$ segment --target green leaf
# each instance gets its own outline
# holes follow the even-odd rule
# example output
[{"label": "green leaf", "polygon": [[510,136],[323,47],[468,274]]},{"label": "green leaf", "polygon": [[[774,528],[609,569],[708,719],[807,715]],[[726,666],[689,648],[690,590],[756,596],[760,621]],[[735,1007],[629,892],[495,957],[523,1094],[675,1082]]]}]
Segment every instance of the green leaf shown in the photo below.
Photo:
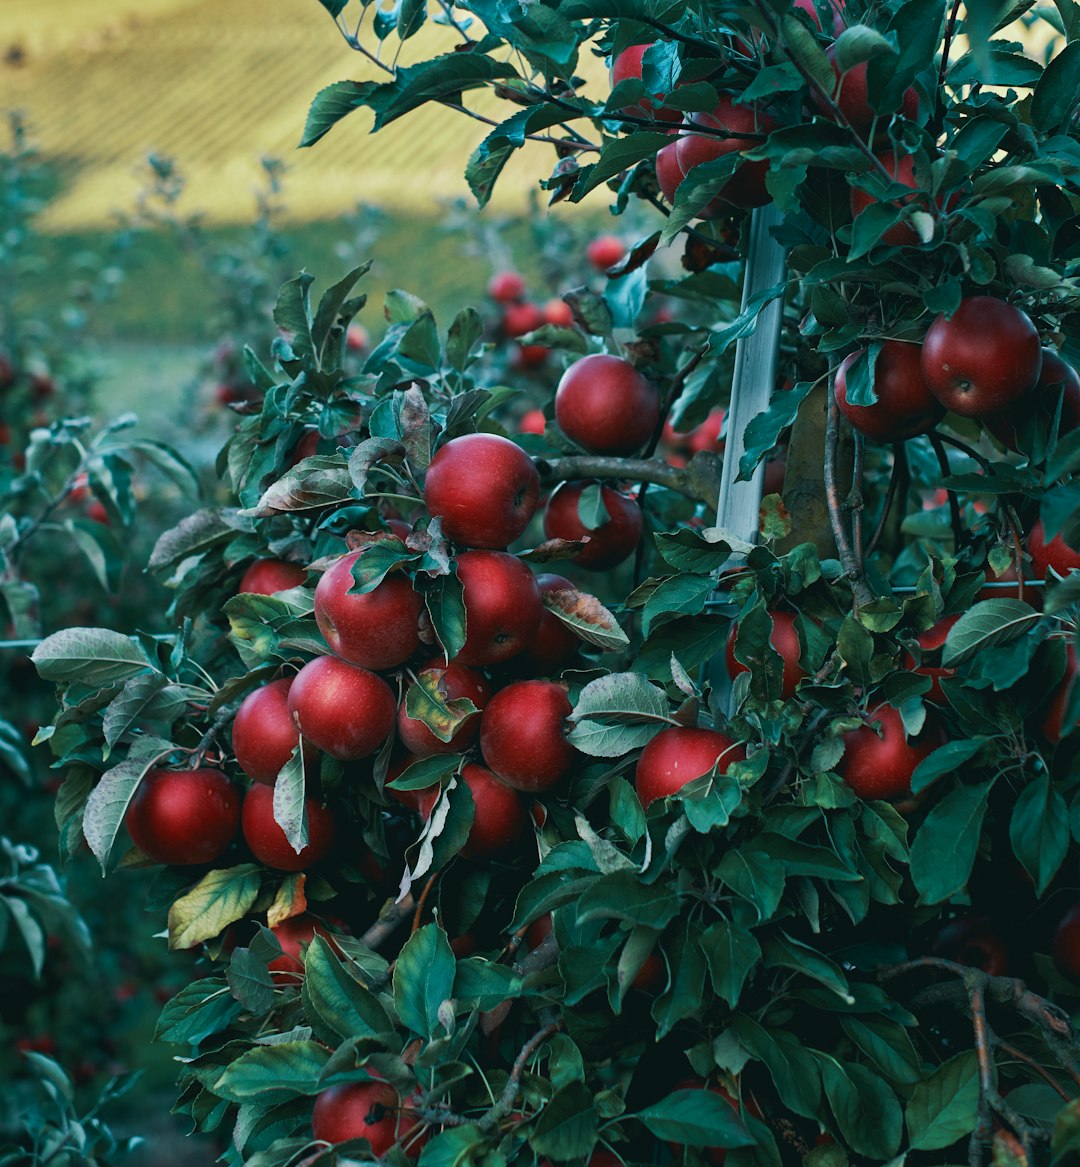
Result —
[{"label": "green leaf", "polygon": [[114,842],[135,791],[145,775],[160,761],[160,757],[151,756],[130,758],[104,773],[88,797],[84,811],[82,827],[86,841],[105,872]]},{"label": "green leaf", "polygon": [[913,1150],[928,1151],[944,1149],[970,1134],[976,1127],[980,1094],[977,1055],[973,1049],[957,1055],[942,1065],[926,1080],[917,1084],[907,1107],[906,1121],[909,1141]]},{"label": "green leaf", "polygon": [[655,155],[657,151],[672,141],[668,133],[643,131],[612,139],[606,141],[596,162],[583,168],[570,198],[570,202],[579,202],[593,189],[614,176],[630,168],[643,159]]},{"label": "green leaf", "polygon": [[315,277],[303,270],[298,276],[282,285],[273,313],[274,321],[287,336],[293,352],[300,357],[316,360],[315,344],[311,333],[312,319],[309,293]]},{"label": "green leaf", "polygon": [[816,1121],[821,1103],[821,1065],[799,1036],[781,1028],[766,1028],[746,1014],[735,1014],[732,1024],[739,1041],[756,1058],[764,1063],[768,1069],[779,1096],[784,1099],[785,1105],[797,1114]]},{"label": "green leaf", "polygon": [[164,1007],[157,1022],[154,1039],[181,1045],[198,1045],[206,1038],[227,1028],[244,1008],[232,995],[221,978],[214,977],[195,981],[183,987]]},{"label": "green leaf", "polygon": [[434,1037],[443,1026],[439,1018],[439,1007],[452,996],[456,967],[456,962],[444,930],[436,924],[428,924],[417,930],[408,940],[398,956],[394,969],[393,988],[395,1005],[400,1020],[414,1032],[424,1037]]},{"label": "green leaf", "polygon": [[390,1037],[394,1031],[392,1022],[375,994],[355,980],[342,961],[323,937],[316,934],[307,948],[302,995],[305,1010],[315,1015],[340,1041],[352,1037]]},{"label": "green leaf", "polygon": [[743,555],[751,550],[752,546],[724,529],[713,527],[699,531],[683,528],[671,533],[657,533],[654,537],[657,548],[665,561],[679,572],[708,574],[719,570],[732,554]]},{"label": "green leaf", "polygon": [[831,94],[836,82],[833,68],[813,33],[793,14],[783,16],[782,29],[784,46],[795,60],[800,64],[804,72],[827,94]]},{"label": "green leaf", "polygon": [[542,598],[545,607],[549,610],[583,640],[600,648],[604,651],[617,651],[628,646],[629,639],[611,612],[593,596],[575,589],[562,589],[545,593]]},{"label": "green leaf", "polygon": [[902,1116],[900,1106],[895,1094],[886,1082],[864,1065],[853,1063],[841,1063],[831,1057],[819,1055],[822,1071],[822,1080],[829,1103],[845,1140],[856,1153],[877,1160],[890,1160],[899,1149],[902,1135]]},{"label": "green leaf", "polygon": [[569,717],[574,726],[567,738],[576,748],[591,756],[616,757],[645,745],[660,729],[673,724],[669,702],[664,691],[638,673],[611,673],[584,686]]},{"label": "green leaf", "polygon": [[643,635],[647,637],[657,621],[673,615],[698,615],[705,610],[705,603],[716,587],[715,581],[708,575],[685,574],[672,577],[661,582],[649,598],[643,611],[642,628]]},{"label": "green leaf", "polygon": [[1050,774],[1044,770],[1031,781],[1021,792],[1015,803],[1010,823],[1010,839],[1014,853],[1034,882],[1037,896],[1041,897],[1066,858],[1069,842],[1068,811],[1064,800],[1051,781]]},{"label": "green leaf", "polygon": [[478,353],[484,334],[483,321],[476,309],[468,307],[459,312],[450,326],[446,344],[447,359],[453,368],[464,373]]},{"label": "green leaf", "polygon": [[67,628],[46,637],[34,650],[30,658],[43,679],[59,683],[76,681],[92,687],[101,687],[121,681],[152,668],[152,664],[134,639],[108,629],[96,628]]},{"label": "green leaf", "polygon": [[257,1045],[235,1058],[213,1085],[214,1091],[227,1100],[237,1102],[258,1098],[265,1102],[284,1101],[298,1094],[313,1096],[321,1089],[320,1076],[332,1052],[316,1041],[276,1041],[272,1044]]},{"label": "green leaf", "polygon": [[427,1139],[420,1154],[418,1167],[472,1167],[488,1161],[486,1155],[482,1160],[474,1152],[482,1155],[489,1141],[476,1124],[466,1124],[445,1130]]},{"label": "green leaf", "polygon": [[492,1010],[520,995],[522,986],[521,977],[511,968],[480,957],[469,957],[458,961],[453,987],[453,998],[465,1009]]},{"label": "green leaf", "polygon": [[901,1087],[910,1087],[920,1081],[922,1077],[920,1059],[906,1028],[896,1021],[879,1016],[870,1015],[860,1018],[847,1016],[841,1017],[841,1025],[844,1031],[892,1082]]},{"label": "green leaf", "polygon": [[1070,123],[1080,94],[1080,42],[1073,41],[1062,49],[1047,65],[1036,85],[1031,99],[1030,116],[1035,128],[1048,135],[1056,132]]},{"label": "green leaf", "polygon": [[425,596],[425,604],[437,638],[448,661],[456,656],[464,645],[467,635],[467,610],[464,602],[462,584],[452,565],[450,573],[436,578],[427,590]]},{"label": "green leaf", "polygon": [[589,1155],[597,1139],[597,1117],[593,1093],[583,1082],[573,1081],[557,1090],[540,1113],[529,1139],[530,1145],[539,1155],[546,1155],[558,1160],[572,1159]]},{"label": "green leaf", "polygon": [[234,868],[210,870],[189,892],[174,901],[169,910],[168,916],[170,949],[177,950],[191,948],[203,941],[217,936],[230,924],[242,919],[251,909],[258,895],[262,880],[262,869],[254,864],[241,864]]},{"label": "green leaf", "polygon": [[989,793],[994,783],[993,778],[981,785],[960,785],[931,808],[916,835],[911,850],[911,875],[923,904],[941,903],[964,888],[970,874],[979,842],[982,823],[987,809]]},{"label": "green leaf", "polygon": [[752,932],[722,918],[707,927],[700,936],[699,943],[706,958],[714,990],[732,1009],[736,1008],[744,985],[761,958],[761,947]]},{"label": "green leaf", "polygon": [[982,649],[1007,644],[1023,635],[1041,621],[1041,615],[1026,602],[1015,599],[994,599],[976,603],[962,615],[949,631],[942,655],[943,666],[950,667],[969,659]]},{"label": "green leaf", "polygon": [[956,772],[979,753],[991,738],[981,736],[976,738],[951,741],[933,751],[919,762],[912,774],[911,785],[912,794],[916,794],[929,787],[938,779],[948,774]]},{"label": "green leaf", "polygon": [[[313,343],[319,354],[323,354],[332,329],[339,319],[339,315],[360,278],[370,270],[371,260],[353,269],[323,293],[316,311],[312,332]],[[351,307],[356,311],[356,302]]]},{"label": "green leaf", "polygon": [[657,1137],[666,1141],[689,1146],[712,1148],[750,1147],[755,1141],[746,1128],[738,1113],[721,1093],[707,1088],[675,1090],[660,1101],[638,1112],[636,1117]]},{"label": "green leaf", "polygon": [[822,953],[784,933],[778,932],[767,937],[763,945],[763,962],[766,967],[785,967],[818,981],[847,1003],[854,1003],[846,978],[838,965]]},{"label": "green leaf", "polygon": [[152,571],[162,571],[173,567],[185,559],[201,555],[212,548],[235,537],[235,529],[226,522],[223,511],[218,508],[203,508],[186,517],[176,526],[164,532],[157,540],[148,562],[148,569]]},{"label": "green leaf", "polygon": [[[348,80],[333,83],[319,91],[311,103],[299,145],[305,147],[314,145],[339,121],[349,113],[365,104],[365,98],[376,85],[372,82],[357,82]],[[342,7],[349,0],[333,0]],[[326,0],[319,1],[326,4]]]},{"label": "green leaf", "polygon": [[757,465],[776,445],[782,432],[794,422],[801,404],[815,386],[813,382],[806,381],[797,383],[792,389],[774,393],[771,398],[767,409],[750,420],[746,427],[744,435],[745,449],[740,461],[737,481],[750,481]]},{"label": "green leaf", "polygon": [[635,925],[642,925],[660,931],[679,913],[679,901],[671,888],[663,884],[645,885],[635,871],[620,870],[599,877],[581,896],[578,902],[578,919],[582,924],[591,920],[610,919],[623,920]]}]

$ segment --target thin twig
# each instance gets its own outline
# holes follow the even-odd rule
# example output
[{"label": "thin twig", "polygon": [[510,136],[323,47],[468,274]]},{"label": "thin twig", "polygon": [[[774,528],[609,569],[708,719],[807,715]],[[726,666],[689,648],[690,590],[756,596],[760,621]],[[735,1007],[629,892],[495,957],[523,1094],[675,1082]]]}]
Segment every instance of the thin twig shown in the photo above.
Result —
[{"label": "thin twig", "polygon": [[379,917],[360,937],[360,942],[364,947],[375,950],[389,938],[415,911],[416,902],[411,892],[398,902],[387,901],[380,912]]},{"label": "thin twig", "polygon": [[[950,522],[953,534],[954,550],[959,551],[962,545],[964,532],[959,506],[955,491],[946,488],[947,497],[950,514]],[[935,431],[931,431],[928,436],[937,458],[942,475],[946,478],[951,475],[951,467],[945,450],[939,435]]]},{"label": "thin twig", "polygon": [[896,496],[900,474],[899,470],[901,463],[900,459],[896,457],[894,451],[894,457],[890,473],[889,481],[881,513],[865,550],[863,558],[864,561],[872,555],[876,549],[884,532],[889,514]]},{"label": "thin twig", "polygon": [[866,582],[861,561],[856,558],[843,519],[837,477],[839,430],[839,411],[830,377],[830,384],[827,391],[827,419],[824,464],[826,503],[839,558],[846,577],[850,581],[857,606],[872,602],[873,594]]}]

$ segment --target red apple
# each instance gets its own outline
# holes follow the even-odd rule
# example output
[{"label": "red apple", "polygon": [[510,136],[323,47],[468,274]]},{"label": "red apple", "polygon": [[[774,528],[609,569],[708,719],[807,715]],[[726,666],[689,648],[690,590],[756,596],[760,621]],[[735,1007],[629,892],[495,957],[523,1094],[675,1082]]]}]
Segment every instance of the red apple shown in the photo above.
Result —
[{"label": "red apple", "polygon": [[659,149],[655,157],[655,164],[657,179],[661,192],[669,203],[674,203],[676,190],[685,176],[683,170],[678,161],[678,139]]},{"label": "red apple", "polygon": [[320,437],[318,428],[310,427],[305,429],[301,437],[293,449],[288,461],[289,468],[294,466],[307,457],[317,454]]},{"label": "red apple", "polygon": [[1057,411],[1059,398],[1061,403],[1058,434],[1065,435],[1080,425],[1080,374],[1051,349],[1043,348],[1041,372],[1031,398],[1022,398],[1005,412],[983,418],[983,424],[1005,447],[1014,451],[1018,448],[1018,426],[1033,411],[1044,413],[1049,422]]},{"label": "red apple", "polygon": [[378,750],[392,731],[396,717],[396,700],[388,684],[373,672],[331,656],[323,656],[309,662],[297,674],[288,695],[289,710],[304,739],[317,748],[340,760],[355,760],[369,756]]},{"label": "red apple", "polygon": [[606,234],[597,237],[590,241],[586,249],[586,257],[589,263],[600,272],[605,272],[623,259],[627,252],[627,248],[621,239],[614,235]]},{"label": "red apple", "polygon": [[518,790],[532,792],[549,790],[562,782],[571,772],[579,756],[566,737],[566,721],[572,708],[565,689],[556,683],[542,680],[525,680],[508,685],[493,696],[485,708],[481,722],[479,740],[482,755],[487,766],[503,781]]},{"label": "red apple", "polygon": [[345,661],[375,670],[391,669],[401,664],[420,648],[419,622],[424,606],[423,598],[414,589],[408,576],[399,572],[390,573],[371,591],[360,594],[350,592],[355,585],[352,569],[369,548],[363,548],[342,556],[322,575],[314,592],[314,613],[319,629],[330,648]]},{"label": "red apple", "polygon": [[1080,671],[1080,663],[1073,643],[1068,643],[1067,648],[1067,658],[1065,674],[1055,690],[1044,714],[1040,726],[1042,735],[1049,743],[1056,744],[1076,729],[1076,724],[1065,726],[1064,721],[1066,706],[1072,688]]},{"label": "red apple", "polygon": [[233,749],[240,767],[251,779],[272,785],[301,739],[289,708],[288,697],[294,679],[290,676],[267,683],[251,691],[240,705],[233,722],[232,735]]},{"label": "red apple", "polygon": [[[807,675],[800,665],[801,647],[795,625],[795,614],[784,611],[772,611],[771,615],[773,627],[769,637],[769,642],[783,660],[781,698],[786,701],[795,695],[796,686]],[[728,674],[733,680],[739,673],[751,671],[734,657],[738,625],[733,622],[727,639],[725,652]]]},{"label": "red apple", "polygon": [[625,359],[606,354],[593,354],[579,359],[569,366],[560,379],[555,395],[555,418],[561,430],[572,440],[590,452],[601,454],[628,455],[637,452],[652,436],[659,420],[660,398],[656,389]]},{"label": "red apple", "polygon": [[474,804],[474,819],[468,838],[460,853],[466,858],[475,860],[496,857],[504,852],[523,836],[528,821],[524,806],[517,792],[502,782],[489,770],[475,763],[469,763],[462,769],[461,778],[469,788]]},{"label": "red apple", "polygon": [[835,377],[834,392],[838,407],[853,427],[869,437],[882,442],[896,442],[929,432],[945,414],[945,408],[930,391],[922,372],[921,345],[889,340],[884,342],[875,363],[873,385],[878,401],[866,406],[850,404],[847,395],[847,373],[864,350],[849,355],[841,364]]},{"label": "red apple", "polygon": [[[835,50],[831,45],[826,52],[841,87],[833,97],[841,112],[856,131],[864,131],[870,128],[878,114],[869,102],[867,83],[868,62],[864,61],[853,66],[842,74],[835,57]],[[913,88],[908,88],[903,95],[900,114],[911,121],[918,116],[919,102],[917,91]],[[813,90],[813,98],[818,107],[828,112],[826,104]]]},{"label": "red apple", "polygon": [[725,416],[725,411],[721,408],[715,408],[710,411],[705,421],[693,429],[687,437],[687,443],[691,453],[706,452],[723,453],[725,446],[725,440],[722,435]]},{"label": "red apple", "polygon": [[518,432],[543,435],[546,425],[546,419],[542,409],[537,408],[527,411],[521,418],[518,424]]},{"label": "red apple", "polygon": [[288,918],[270,929],[282,948],[282,953],[269,961],[267,966],[270,972],[280,974],[273,977],[275,984],[297,983],[301,980],[304,970],[302,947],[310,944],[315,935],[320,935],[336,950],[333,935],[311,914],[303,913]]},{"label": "red apple", "polygon": [[955,676],[955,669],[925,663],[926,659],[937,655],[940,660],[940,652],[946,640],[949,631],[959,618],[959,614],[944,616],[929,629],[919,634],[916,639],[922,650],[922,662],[917,667],[911,653],[905,653],[902,659],[903,668],[913,669],[917,673],[931,678],[932,684],[926,695],[928,699],[942,705],[947,702],[941,684],[941,679]]},{"label": "red apple", "polygon": [[511,304],[519,300],[524,296],[526,285],[524,278],[517,272],[507,270],[495,273],[488,284],[487,292],[491,299],[503,304]]},{"label": "red apple", "polygon": [[705,728],[676,726],[661,731],[643,749],[635,770],[635,786],[642,806],[647,808],[655,799],[677,793],[689,782],[708,773],[719,763],[718,773],[723,774],[732,762],[746,758],[744,747],[722,733]]},{"label": "red apple", "polygon": [[[643,56],[655,41],[629,46],[615,57],[611,65],[610,78],[612,88],[625,79],[641,79],[643,64]],[[639,105],[625,107],[622,111],[625,115],[666,121],[677,122],[682,119],[682,114],[678,111],[656,106],[649,98],[643,98]],[[662,101],[665,94],[655,95]]]},{"label": "red apple", "polygon": [[[727,137],[690,132],[680,137],[677,144],[677,161],[684,174],[688,175],[696,166],[729,154],[751,149],[757,144],[753,135],[764,137],[776,127],[775,121],[754,104],[735,105],[731,95],[722,95],[712,113],[696,113],[691,120],[695,125],[728,132],[732,135]],[[772,200],[765,185],[768,163],[764,161],[745,162],[718,192],[718,196],[736,207],[747,208],[763,206]]]},{"label": "red apple", "polygon": [[463,587],[463,600],[466,611],[466,642],[456,658],[461,665],[487,665],[508,659],[527,648],[535,635],[540,622],[543,607],[536,578],[526,564],[513,555],[499,551],[478,550],[463,552],[456,557],[457,573]]},{"label": "red apple", "polygon": [[[441,754],[462,752],[470,746],[477,736],[480,726],[479,714],[470,715],[454,732],[449,741],[441,741],[423,721],[408,716],[407,709],[408,690],[398,710],[397,722],[399,738],[403,746],[417,758]],[[464,698],[469,700],[482,711],[491,695],[491,684],[483,674],[454,661],[447,665],[439,658],[426,663],[420,671],[420,675],[437,683],[439,693],[446,702]]]},{"label": "red apple", "polygon": [[573,327],[575,322],[572,308],[567,302],[559,298],[552,298],[545,303],[542,310],[545,322],[556,326],[567,327]]},{"label": "red apple", "polygon": [[586,527],[579,514],[579,504],[582,492],[592,484],[586,481],[561,483],[549,498],[544,514],[544,532],[546,537],[576,540],[588,537],[589,543],[572,558],[579,566],[592,570],[605,570],[622,562],[633,553],[641,541],[643,529],[643,516],[637,501],[606,485],[601,486],[601,496],[609,517],[597,527]]},{"label": "red apple", "polygon": [[[893,151],[885,151],[876,156],[892,177],[895,183],[909,188],[914,191],[921,189],[914,171],[914,158],[910,155],[897,156]],[[902,220],[885,229],[879,241],[892,246],[915,246],[922,242],[918,233],[908,220]],[[852,186],[850,190],[850,204],[853,218],[859,215],[864,209],[881,201],[876,193]],[[902,196],[894,200],[888,200],[890,206],[900,207],[914,201],[910,196]],[[950,201],[950,206],[955,200],[955,195]],[[940,199],[937,205],[941,206]]]},{"label": "red apple", "polygon": [[931,951],[934,956],[976,968],[994,976],[1008,975],[1009,954],[1004,941],[987,916],[970,915],[949,921],[940,928],[933,941]]},{"label": "red apple", "polygon": [[1080,553],[1065,542],[1060,532],[1047,543],[1044,523],[1040,519],[1033,526],[1027,538],[1027,549],[1031,556],[1034,569],[1038,579],[1045,579],[1051,568],[1060,576],[1064,576],[1074,569],[1080,569]]},{"label": "red apple", "polygon": [[544,314],[536,304],[528,302],[510,304],[506,307],[501,321],[502,331],[507,337],[516,338],[539,328],[545,323]]},{"label": "red apple", "polygon": [[837,773],[860,798],[867,800],[893,799],[911,792],[911,775],[918,764],[942,742],[941,736],[928,716],[926,726],[918,738],[908,741],[899,711],[893,706],[882,704],[868,711],[869,721],[880,723],[881,735],[870,723],[843,734],[845,753],[836,767]]},{"label": "red apple", "polygon": [[298,564],[292,563],[277,559],[266,558],[254,561],[244,572],[237,590],[239,594],[248,593],[270,595],[302,585],[306,578],[306,569]]},{"label": "red apple", "polygon": [[148,858],[157,863],[180,866],[210,864],[228,849],[240,825],[241,799],[238,789],[222,771],[210,768],[187,770],[150,769],[143,777],[126,811],[125,824],[135,846]]},{"label": "red apple", "polygon": [[338,1084],[321,1092],[316,1098],[312,1118],[312,1131],[315,1139],[333,1144],[360,1138],[367,1139],[374,1155],[381,1156],[396,1145],[402,1146],[410,1159],[418,1156],[423,1140],[412,1133],[418,1124],[415,1114],[402,1107],[401,1099],[392,1085],[383,1081]]},{"label": "red apple", "polygon": [[1042,354],[1038,333],[1028,316],[1018,308],[995,297],[982,295],[963,298],[952,317],[938,316],[930,327],[923,344],[922,355],[923,374],[931,391],[947,408],[965,417],[982,417],[1002,411],[1034,388],[1041,372]]},{"label": "red apple", "polygon": [[367,331],[362,325],[356,324],[351,324],[346,331],[346,347],[348,351],[355,352],[364,352],[369,346],[370,341]]},{"label": "red apple", "polygon": [[[831,10],[833,35],[839,37],[846,27],[844,12],[845,6],[842,0],[830,0],[827,6]],[[807,13],[815,25],[820,29],[822,24],[814,0],[795,0],[793,7]]]},{"label": "red apple", "polygon": [[519,344],[516,348],[513,360],[514,367],[521,370],[535,369],[545,364],[550,355],[551,350],[547,346]]},{"label": "red apple", "polygon": [[490,549],[503,549],[523,534],[535,512],[539,495],[539,475],[531,459],[521,448],[508,439],[493,434],[477,433],[454,438],[438,449],[425,476],[424,497],[429,513],[440,518],[444,534],[459,545]]},{"label": "red apple", "polygon": [[[529,647],[513,661],[520,672],[534,676],[552,676],[574,656],[583,643],[573,630],[551,610],[545,605],[537,631]],[[549,573],[536,576],[541,596],[561,590],[577,590],[574,584],[563,576]]]},{"label": "red apple", "polygon": [[1064,976],[1075,981],[1080,981],[1080,903],[1076,903],[1063,915],[1054,932],[1052,943],[1052,956],[1058,971]]},{"label": "red apple", "polygon": [[273,816],[274,788],[260,783],[254,783],[248,790],[243,801],[241,824],[245,842],[257,860],[271,869],[291,872],[302,871],[318,863],[329,854],[335,839],[335,816],[314,798],[304,799],[308,828],[309,842],[297,853],[287,839],[284,831]]}]

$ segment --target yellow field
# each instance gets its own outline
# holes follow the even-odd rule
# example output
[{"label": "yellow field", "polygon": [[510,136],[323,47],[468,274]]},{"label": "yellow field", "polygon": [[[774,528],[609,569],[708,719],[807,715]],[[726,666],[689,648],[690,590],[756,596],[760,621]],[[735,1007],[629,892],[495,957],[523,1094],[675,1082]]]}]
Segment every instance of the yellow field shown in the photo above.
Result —
[{"label": "yellow field", "polygon": [[[292,218],[333,218],[362,201],[418,211],[434,211],[438,201],[469,193],[461,175],[467,156],[488,131],[482,124],[447,110],[424,108],[376,135],[369,135],[371,115],[358,110],[313,149],[297,150],[308,104],[318,89],[336,80],[366,77],[363,60],[347,47],[316,0],[15,0],[0,0],[0,110],[23,109],[44,156],[62,162],[75,179],[48,211],[42,226],[59,231],[110,224],[117,209],[130,209],[139,184],[135,169],[150,151],[174,155],[189,180],[190,206],[217,223],[250,219],[260,155],[281,157],[288,165],[287,202]],[[523,210],[525,192],[555,161],[548,149],[536,146],[508,171],[495,195],[500,207]],[[443,44],[444,29],[425,30],[405,46],[415,57]]]}]

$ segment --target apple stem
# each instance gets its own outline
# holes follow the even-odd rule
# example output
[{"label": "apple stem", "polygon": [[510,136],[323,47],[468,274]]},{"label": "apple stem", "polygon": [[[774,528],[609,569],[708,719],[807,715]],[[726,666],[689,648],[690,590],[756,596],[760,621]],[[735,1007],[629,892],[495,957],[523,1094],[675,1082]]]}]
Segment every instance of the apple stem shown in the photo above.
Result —
[{"label": "apple stem", "polygon": [[[958,501],[955,491],[947,488],[947,495],[954,546],[954,552],[959,552],[963,544],[964,534],[964,529]],[[939,434],[935,431],[931,431],[928,436],[935,453],[943,478],[948,478],[951,474],[951,468],[947,454]]]},{"label": "apple stem", "polygon": [[938,82],[935,92],[934,124],[939,133],[942,127],[942,100],[945,89],[945,82],[948,71],[951,47],[955,32],[962,0],[953,0],[944,35]]},{"label": "apple stem", "polygon": [[416,905],[410,932],[410,935],[415,934],[420,928],[425,907],[430,894],[438,880],[440,872],[436,871],[429,877],[424,886]]},{"label": "apple stem", "polygon": [[893,445],[893,461],[888,485],[881,512],[865,551],[866,559],[873,554],[884,533],[889,516],[897,493],[899,482],[903,472],[907,471],[907,463],[902,441]]}]

